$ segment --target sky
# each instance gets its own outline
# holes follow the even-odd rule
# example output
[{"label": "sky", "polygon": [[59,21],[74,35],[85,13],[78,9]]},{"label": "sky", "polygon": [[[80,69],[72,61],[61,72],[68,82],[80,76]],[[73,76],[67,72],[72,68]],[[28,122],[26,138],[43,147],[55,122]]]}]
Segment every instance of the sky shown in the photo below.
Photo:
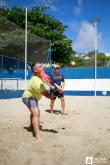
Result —
[{"label": "sky", "polygon": [[65,25],[67,26],[66,31],[65,29],[65,34],[68,38],[72,40],[72,44],[73,50],[77,51],[78,52],[86,52],[94,50],[95,44],[95,27],[92,21],[95,17],[96,18],[100,19],[100,21],[97,25],[97,50],[105,53],[110,56],[110,0],[30,0],[4,0],[0,0],[0,6],[5,5],[12,7],[14,6],[23,7],[27,4],[30,9],[33,5],[34,6],[44,5],[52,7],[50,8],[52,9],[45,12],[59,20]]}]

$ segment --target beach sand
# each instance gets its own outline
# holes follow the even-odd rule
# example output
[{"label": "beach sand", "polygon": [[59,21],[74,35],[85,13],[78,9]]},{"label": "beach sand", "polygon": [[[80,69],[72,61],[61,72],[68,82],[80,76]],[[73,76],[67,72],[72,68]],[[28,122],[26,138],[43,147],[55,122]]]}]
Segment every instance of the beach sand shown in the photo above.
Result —
[{"label": "beach sand", "polygon": [[42,129],[40,132],[42,139],[42,141],[38,143],[34,137],[31,130],[29,130],[29,116],[30,112],[22,102],[20,98],[18,99],[14,99],[0,100],[0,165],[86,165],[85,161],[86,157],[92,157],[93,161],[93,164],[110,165],[110,97],[93,97],[81,97],[79,96],[75,97],[69,96],[65,96],[66,104],[66,110],[69,114],[66,116],[64,116],[59,113],[60,109],[60,100],[57,99],[55,105],[55,113],[51,114],[49,110],[49,100],[43,97],[39,104],[41,115],[40,122],[41,120]]}]

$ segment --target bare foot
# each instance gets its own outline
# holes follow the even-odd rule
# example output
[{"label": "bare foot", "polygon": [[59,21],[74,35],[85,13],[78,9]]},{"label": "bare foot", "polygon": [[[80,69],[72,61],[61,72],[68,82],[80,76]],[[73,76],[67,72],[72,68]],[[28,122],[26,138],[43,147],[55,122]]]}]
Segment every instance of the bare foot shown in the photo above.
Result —
[{"label": "bare foot", "polygon": [[36,138],[37,142],[42,142],[42,138],[38,135],[34,138]]},{"label": "bare foot", "polygon": [[60,113],[63,115],[68,115],[68,113],[62,112]]},{"label": "bare foot", "polygon": [[53,110],[51,110],[52,115],[53,114]]}]

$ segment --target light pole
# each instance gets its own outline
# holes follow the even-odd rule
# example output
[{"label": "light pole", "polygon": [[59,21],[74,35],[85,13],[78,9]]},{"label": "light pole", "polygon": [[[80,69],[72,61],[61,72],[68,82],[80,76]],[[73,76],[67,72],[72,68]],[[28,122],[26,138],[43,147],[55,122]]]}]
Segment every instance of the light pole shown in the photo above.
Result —
[{"label": "light pole", "polygon": [[25,88],[26,90],[27,82],[27,5],[25,8]]},{"label": "light pole", "polygon": [[44,58],[44,61],[47,65],[49,62],[49,66],[52,67],[52,63],[51,54],[51,39],[49,42],[48,54],[46,58],[45,60]]},{"label": "light pole", "polygon": [[101,20],[99,18],[95,18],[91,20],[91,22],[94,26],[94,42],[95,40],[94,44],[95,56],[95,65],[94,63],[95,67],[94,65],[95,69],[94,73],[95,87],[95,97],[97,95],[96,91],[96,87],[97,73],[97,50],[98,46],[97,41],[97,28],[98,22],[99,24]]},{"label": "light pole", "polygon": [[94,76],[95,80],[95,97],[97,95],[96,92],[96,86],[97,72],[97,22],[94,22],[95,32],[95,78]]},{"label": "light pole", "polygon": [[52,64],[51,51],[51,39],[50,41],[50,52],[48,53],[50,53],[49,57],[50,55],[50,59],[49,62],[50,60],[50,65],[52,68]]}]

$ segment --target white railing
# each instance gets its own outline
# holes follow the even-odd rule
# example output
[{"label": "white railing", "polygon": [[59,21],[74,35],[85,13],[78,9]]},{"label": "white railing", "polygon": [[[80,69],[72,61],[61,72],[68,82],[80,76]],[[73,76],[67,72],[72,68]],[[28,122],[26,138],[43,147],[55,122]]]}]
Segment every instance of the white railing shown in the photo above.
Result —
[{"label": "white railing", "polygon": [[24,80],[17,78],[0,78],[0,90],[24,90],[25,88],[25,84]]}]

